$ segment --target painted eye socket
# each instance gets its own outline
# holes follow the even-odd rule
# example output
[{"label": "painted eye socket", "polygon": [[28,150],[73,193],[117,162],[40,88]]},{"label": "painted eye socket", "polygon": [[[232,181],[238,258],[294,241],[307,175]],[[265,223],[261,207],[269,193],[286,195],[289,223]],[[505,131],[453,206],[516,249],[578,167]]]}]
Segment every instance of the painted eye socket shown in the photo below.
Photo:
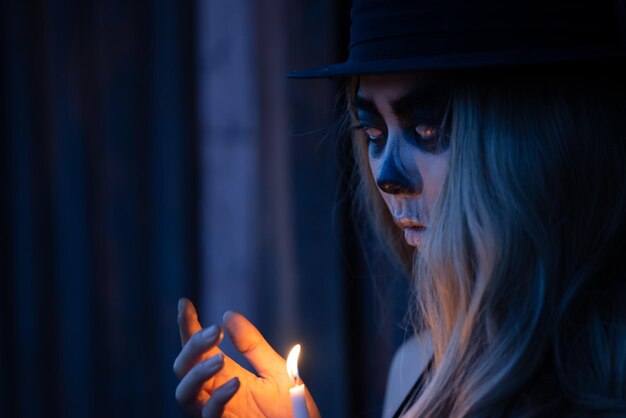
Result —
[{"label": "painted eye socket", "polygon": [[416,133],[421,139],[428,140],[433,139],[437,137],[439,133],[439,128],[435,126],[431,125],[424,124],[420,124],[414,127]]},{"label": "painted eye socket", "polygon": [[369,126],[368,126],[363,125],[359,127],[369,138],[372,141],[380,139],[383,135],[383,134],[382,130]]}]

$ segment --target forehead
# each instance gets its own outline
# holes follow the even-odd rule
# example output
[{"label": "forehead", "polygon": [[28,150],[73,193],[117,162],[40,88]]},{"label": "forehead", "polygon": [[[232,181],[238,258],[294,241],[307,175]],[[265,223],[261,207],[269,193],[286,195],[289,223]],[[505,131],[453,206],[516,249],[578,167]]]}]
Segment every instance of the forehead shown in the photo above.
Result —
[{"label": "forehead", "polygon": [[449,103],[450,95],[451,79],[440,74],[429,72],[384,74],[363,76],[359,79],[358,89],[352,103],[352,107],[359,113],[394,115],[405,117],[418,111],[428,111],[441,110]]}]

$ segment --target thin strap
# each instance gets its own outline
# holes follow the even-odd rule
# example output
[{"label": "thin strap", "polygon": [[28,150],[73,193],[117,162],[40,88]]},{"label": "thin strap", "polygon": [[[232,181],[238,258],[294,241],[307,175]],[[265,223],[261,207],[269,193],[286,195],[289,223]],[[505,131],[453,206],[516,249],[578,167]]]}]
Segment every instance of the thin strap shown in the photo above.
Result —
[{"label": "thin strap", "polygon": [[414,403],[415,399],[421,390],[425,380],[425,376],[432,366],[433,360],[432,357],[424,370],[417,379],[415,383],[401,404],[396,411],[392,418],[398,418]]}]

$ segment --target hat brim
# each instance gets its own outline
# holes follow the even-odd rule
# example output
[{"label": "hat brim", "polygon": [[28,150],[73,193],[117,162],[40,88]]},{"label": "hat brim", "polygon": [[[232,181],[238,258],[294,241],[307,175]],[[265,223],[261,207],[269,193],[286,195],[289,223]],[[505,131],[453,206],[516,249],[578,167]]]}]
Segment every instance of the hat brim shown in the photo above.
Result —
[{"label": "hat brim", "polygon": [[626,57],[626,52],[622,50],[610,49],[578,49],[530,51],[500,51],[423,57],[397,60],[351,61],[319,67],[296,71],[292,71],[287,74],[287,78],[298,79],[341,78],[359,75],[407,72],[426,70],[464,69],[501,66],[543,64],[592,60],[612,60]]}]

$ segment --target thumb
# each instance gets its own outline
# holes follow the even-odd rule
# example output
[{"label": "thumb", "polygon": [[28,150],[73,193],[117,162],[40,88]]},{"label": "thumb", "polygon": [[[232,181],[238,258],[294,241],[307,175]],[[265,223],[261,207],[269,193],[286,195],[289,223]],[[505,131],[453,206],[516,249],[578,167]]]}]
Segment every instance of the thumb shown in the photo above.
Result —
[{"label": "thumb", "polygon": [[199,322],[196,310],[192,302],[185,298],[180,298],[178,302],[178,315],[177,320],[180,332],[181,344],[184,346],[187,341],[197,332],[202,329],[202,328]]},{"label": "thumb", "polygon": [[278,374],[286,372],[285,365],[285,361],[268,343],[254,325],[253,325],[242,315],[233,311],[227,311],[223,317],[223,321],[224,329],[233,342],[238,351],[242,353],[261,377],[275,376]]}]

